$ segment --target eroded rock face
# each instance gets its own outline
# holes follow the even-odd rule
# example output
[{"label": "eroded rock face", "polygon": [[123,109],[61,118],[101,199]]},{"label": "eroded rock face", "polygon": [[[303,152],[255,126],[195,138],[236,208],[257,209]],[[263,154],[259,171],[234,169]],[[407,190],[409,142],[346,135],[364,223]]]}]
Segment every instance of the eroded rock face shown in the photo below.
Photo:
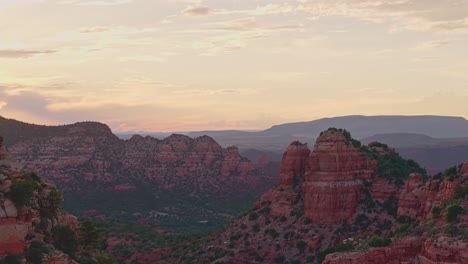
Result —
[{"label": "eroded rock face", "polygon": [[2,136],[0,136],[0,160],[3,160],[5,157],[3,144],[3,140],[4,140]]},{"label": "eroded rock face", "polygon": [[464,175],[468,176],[468,162],[465,162],[462,167],[461,171],[462,175]]},{"label": "eroded rock face", "polygon": [[307,169],[307,162],[310,152],[310,151],[306,144],[302,144],[296,141],[290,144],[287,149],[285,153],[283,154],[280,171],[280,185],[291,186],[293,183],[295,178],[302,177]]},{"label": "eroded rock face", "polygon": [[387,247],[377,248],[373,248],[366,252],[335,253],[327,255],[325,261],[324,259],[323,264],[391,264],[414,263],[412,262],[421,250],[422,239],[413,237],[400,241],[398,244]]},{"label": "eroded rock face", "polygon": [[349,220],[354,214],[358,203],[361,198],[360,190],[363,184],[361,179],[370,179],[375,166],[375,162],[365,159],[359,151],[349,143],[343,134],[330,131],[326,131],[318,138],[313,151],[310,155],[308,165],[309,169],[305,175],[305,182],[303,183],[304,203],[304,211],[306,215],[310,217],[313,223],[320,224],[332,224]]},{"label": "eroded rock face", "polygon": [[[134,136],[128,140],[120,140],[113,134],[107,126],[96,123],[68,125],[61,128],[61,132],[49,137],[43,137],[17,143],[10,148],[14,159],[24,165],[25,170],[38,172],[65,192],[70,193],[85,193],[89,191],[110,191],[121,192],[136,191],[135,182],[144,181],[146,185],[150,182],[155,188],[164,189],[188,189],[192,192],[202,194],[227,194],[231,192],[256,192],[261,193],[273,185],[276,179],[267,175],[262,175],[262,168],[242,157],[236,147],[223,148],[210,137],[204,136],[193,139],[184,135],[173,135],[163,140],[150,137]],[[90,185],[94,188],[85,187]]]},{"label": "eroded rock face", "polygon": [[[74,230],[78,230],[78,221],[76,217],[58,209],[52,203],[49,198],[51,191],[56,188],[50,184],[37,179],[33,180],[37,188],[32,195],[30,204],[19,206],[13,202],[16,200],[6,198],[11,190],[12,182],[20,182],[25,181],[23,174],[15,170],[9,166],[2,168],[0,176],[0,257],[8,255],[17,255],[22,254],[30,242],[27,238],[28,233],[33,237],[41,238],[45,235],[34,228],[33,222],[38,223],[42,221],[50,222],[49,231],[52,226],[60,225],[69,226]],[[40,212],[55,212],[55,216],[46,217]],[[2,154],[2,159],[6,156]],[[66,262],[70,264],[76,262]],[[60,263],[58,262],[49,262],[52,263]]]}]

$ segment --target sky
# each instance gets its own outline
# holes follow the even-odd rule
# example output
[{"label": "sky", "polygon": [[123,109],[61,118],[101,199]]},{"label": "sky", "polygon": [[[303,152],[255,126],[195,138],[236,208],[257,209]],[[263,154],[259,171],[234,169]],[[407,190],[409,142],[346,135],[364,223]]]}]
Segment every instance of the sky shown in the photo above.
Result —
[{"label": "sky", "polygon": [[33,123],[55,125],[89,120],[107,123],[114,131],[179,131],[237,129],[264,129],[276,124],[355,114],[372,115],[446,115],[468,117],[468,0],[182,0],[0,0],[0,115]]}]

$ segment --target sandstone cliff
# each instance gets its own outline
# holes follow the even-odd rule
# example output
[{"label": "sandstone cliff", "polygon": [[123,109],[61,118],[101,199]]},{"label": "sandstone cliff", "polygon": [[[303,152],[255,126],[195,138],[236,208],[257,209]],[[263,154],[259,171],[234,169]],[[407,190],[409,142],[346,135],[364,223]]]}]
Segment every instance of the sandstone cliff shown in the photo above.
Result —
[{"label": "sandstone cliff", "polygon": [[75,232],[78,230],[78,222],[76,217],[65,212],[60,209],[62,198],[60,194],[54,186],[41,180],[37,175],[30,173],[24,173],[16,171],[12,167],[10,161],[4,159],[6,155],[3,146],[3,139],[0,135],[0,261],[3,257],[19,255],[30,252],[27,258],[31,262],[40,258],[28,249],[35,245],[39,245],[47,251],[47,255],[42,256],[44,264],[61,263],[65,264],[70,263],[76,263],[67,255],[57,249],[52,245],[53,239],[49,238],[52,229],[59,226],[68,227]]}]

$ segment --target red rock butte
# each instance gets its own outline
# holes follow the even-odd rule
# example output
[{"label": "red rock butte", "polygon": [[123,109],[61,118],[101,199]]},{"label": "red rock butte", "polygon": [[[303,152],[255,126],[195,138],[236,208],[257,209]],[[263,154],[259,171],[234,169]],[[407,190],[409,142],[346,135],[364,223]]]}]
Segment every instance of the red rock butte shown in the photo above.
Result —
[{"label": "red rock butte", "polygon": [[354,214],[358,203],[361,197],[360,191],[363,184],[362,180],[371,178],[373,172],[377,165],[376,161],[364,157],[341,132],[331,130],[323,132],[317,140],[312,152],[308,149],[307,145],[296,142],[290,144],[283,156],[281,167],[281,177],[280,181],[282,186],[290,186],[297,182],[302,182],[298,177],[303,177],[302,190],[304,197],[304,213],[316,224],[335,224],[351,218]]}]

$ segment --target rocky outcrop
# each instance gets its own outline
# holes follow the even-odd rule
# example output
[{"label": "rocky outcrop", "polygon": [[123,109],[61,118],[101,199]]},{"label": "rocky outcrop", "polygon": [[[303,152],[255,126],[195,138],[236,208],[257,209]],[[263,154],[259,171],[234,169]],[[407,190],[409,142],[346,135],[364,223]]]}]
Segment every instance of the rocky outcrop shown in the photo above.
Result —
[{"label": "rocky outcrop", "polygon": [[340,253],[328,254],[322,264],[393,264],[414,263],[413,261],[420,251],[421,249],[422,239],[413,237],[402,240],[394,245],[388,247],[374,248],[366,252],[358,252]]},{"label": "rocky outcrop", "polygon": [[362,180],[372,178],[372,173],[376,166],[376,163],[363,157],[363,156],[345,137],[342,133],[331,131],[326,131],[318,138],[313,151],[310,156],[308,165],[309,169],[305,175],[305,181],[303,185],[304,201],[304,211],[306,215],[310,217],[313,223],[320,224],[333,224],[348,220],[355,214],[358,203],[361,198],[360,190],[363,185]]},{"label": "rocky outcrop", "polygon": [[468,176],[468,162],[465,162],[462,167],[461,172],[462,175],[467,176]]},{"label": "rocky outcrop", "polygon": [[[29,245],[32,239],[27,236],[37,239],[43,239],[46,232],[50,232],[51,228],[59,225],[71,227],[74,230],[78,230],[78,222],[76,217],[60,210],[59,206],[61,197],[53,185],[44,182],[35,175],[15,171],[10,165],[9,161],[3,160],[3,166],[0,171],[0,257],[8,255],[17,255],[22,254]],[[65,255],[69,262],[60,262],[54,261],[41,263],[76,263]],[[38,223],[42,223],[43,230],[37,227]],[[23,204],[15,204],[15,200],[19,201]],[[0,143],[0,150],[3,146]],[[2,155],[2,160],[6,155]]]},{"label": "rocky outcrop", "polygon": [[289,145],[286,151],[283,155],[281,163],[280,174],[280,184],[286,186],[292,186],[294,181],[299,182],[298,177],[302,177],[305,172],[310,151],[306,144],[303,144],[297,141],[295,141]]},{"label": "rocky outcrop", "polygon": [[4,160],[5,158],[4,148],[3,144],[4,144],[3,142],[4,140],[2,136],[0,136],[0,160]]}]

